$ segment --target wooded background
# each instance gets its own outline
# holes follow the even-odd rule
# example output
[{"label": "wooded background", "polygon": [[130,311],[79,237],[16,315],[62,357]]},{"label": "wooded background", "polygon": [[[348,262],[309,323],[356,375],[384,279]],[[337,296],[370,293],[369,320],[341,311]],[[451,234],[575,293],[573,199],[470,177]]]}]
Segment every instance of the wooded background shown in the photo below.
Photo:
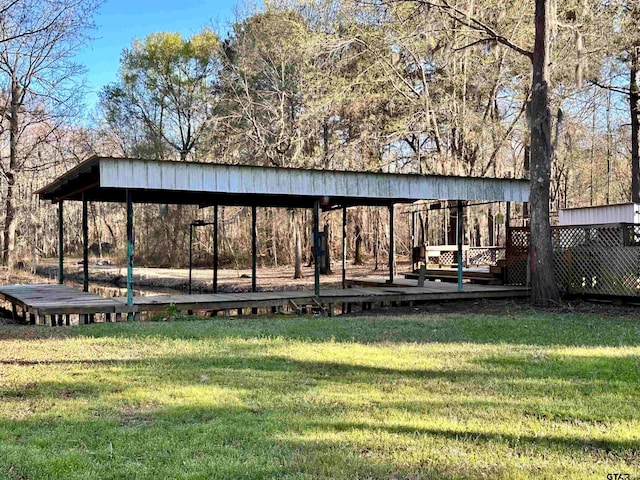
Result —
[{"label": "wooded background", "polygon": [[[122,54],[119,81],[102,89],[100,105],[90,121],[79,122],[82,68],[70,60],[91,31],[90,19],[98,4],[92,1],[42,0],[0,0],[0,185],[3,265],[31,264],[57,254],[57,208],[37,200],[33,192],[92,154],[190,161],[327,169],[521,178],[528,176],[529,134],[527,106],[531,91],[531,64],[517,50],[533,47],[533,2],[505,2],[492,0],[420,1],[287,0],[269,2],[240,16],[226,35],[206,26],[189,38],[165,31],[136,40]],[[567,207],[631,201],[632,172],[637,176],[638,87],[637,83],[640,7],[635,1],[570,0],[554,4],[549,92],[552,123],[551,211]],[[189,222],[212,219],[211,209],[166,205],[136,205],[136,264],[184,266],[188,258]],[[299,210],[258,209],[259,253],[263,265],[292,264],[296,237],[300,237],[304,262],[308,260],[311,213]],[[349,253],[353,262],[359,237],[362,259],[383,265],[388,244],[388,211],[365,207],[349,209]],[[94,254],[117,258],[124,253],[124,206],[96,203],[89,206],[90,236]],[[250,251],[250,209],[223,208],[220,215],[221,264],[231,266],[248,266]],[[428,242],[435,245],[452,240],[447,204],[438,208],[398,206],[395,214],[398,254],[408,254],[411,208],[420,209],[422,225],[429,210]],[[465,243],[478,246],[504,243],[504,205],[490,204],[468,208]],[[81,246],[80,205],[65,205],[66,252],[78,253]],[[211,231],[197,228],[197,263],[211,264]],[[333,258],[339,258],[341,222],[339,211],[322,216],[332,231]],[[522,212],[514,210],[514,223],[521,225]]]}]

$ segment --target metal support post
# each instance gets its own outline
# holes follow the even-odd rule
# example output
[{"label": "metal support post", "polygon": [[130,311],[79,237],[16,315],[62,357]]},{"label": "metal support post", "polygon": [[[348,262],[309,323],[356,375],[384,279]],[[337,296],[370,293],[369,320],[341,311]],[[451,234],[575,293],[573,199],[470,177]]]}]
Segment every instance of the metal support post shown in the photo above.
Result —
[{"label": "metal support post", "polygon": [[392,203],[389,207],[389,283],[393,285],[395,274],[395,249],[394,226],[394,206]]},{"label": "metal support post", "polygon": [[59,253],[58,264],[59,269],[58,274],[58,284],[63,284],[64,280],[64,234],[63,211],[63,202],[61,199],[58,203],[58,246],[59,248],[58,255]]},{"label": "metal support post", "polygon": [[[133,272],[134,262],[133,258],[134,250],[134,241],[135,243],[133,227],[133,199],[131,190],[126,190],[126,203],[127,217],[126,221],[127,241],[127,303],[128,307],[133,307]],[[129,312],[127,316],[127,320],[133,320],[133,312]]]},{"label": "metal support post", "polygon": [[342,214],[342,288],[345,289],[346,287],[346,267],[347,249],[347,245],[346,241],[347,237],[347,207],[343,205]]},{"label": "metal support post", "polygon": [[313,207],[313,237],[314,243],[313,247],[314,263],[314,291],[316,296],[319,296],[320,292],[320,273],[319,256],[320,252],[319,237],[319,228],[320,206],[320,201],[315,199]]},{"label": "metal support post", "polygon": [[219,209],[218,205],[214,205],[213,226],[213,294],[217,293],[218,281],[218,260],[219,262],[218,253],[218,209]]},{"label": "metal support post", "polygon": [[413,272],[416,268],[413,251],[416,245],[416,212],[412,210],[411,215],[411,223],[409,244],[411,247],[410,253],[412,261],[412,270]]},{"label": "metal support post", "polygon": [[251,225],[252,245],[252,292],[257,292],[257,210],[255,204],[252,208],[252,221]]},{"label": "metal support post", "polygon": [[463,291],[463,241],[464,237],[463,228],[463,206],[462,201],[458,200],[457,205],[457,220],[456,224],[457,226],[456,230],[457,236],[457,262],[458,284],[458,291],[461,292]]},{"label": "metal support post", "polygon": [[89,250],[88,241],[88,204],[84,192],[82,195],[82,228],[83,250],[83,291],[88,292],[89,275],[88,272],[89,265],[88,264],[88,248]]},{"label": "metal support post", "polygon": [[189,230],[189,265],[188,288],[188,294],[190,295],[192,292],[192,280],[193,258],[193,231],[194,225],[190,223]]}]

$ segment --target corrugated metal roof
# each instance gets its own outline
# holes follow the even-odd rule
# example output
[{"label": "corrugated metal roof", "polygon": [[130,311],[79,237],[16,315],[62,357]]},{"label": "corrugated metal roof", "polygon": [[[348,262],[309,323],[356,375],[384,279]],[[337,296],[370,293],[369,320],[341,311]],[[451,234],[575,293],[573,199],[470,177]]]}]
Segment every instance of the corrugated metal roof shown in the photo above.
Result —
[{"label": "corrugated metal roof", "polygon": [[320,197],[326,207],[330,205],[387,205],[391,203],[406,203],[426,199],[454,200],[507,201],[528,202],[529,184],[528,180],[482,178],[428,175],[338,171],[232,165],[119,158],[92,157],[60,177],[36,193],[42,198],[54,201],[65,200],[82,200],[83,193],[87,200],[123,202],[125,193],[128,189],[136,202],[148,203],[244,205],[307,207]]}]

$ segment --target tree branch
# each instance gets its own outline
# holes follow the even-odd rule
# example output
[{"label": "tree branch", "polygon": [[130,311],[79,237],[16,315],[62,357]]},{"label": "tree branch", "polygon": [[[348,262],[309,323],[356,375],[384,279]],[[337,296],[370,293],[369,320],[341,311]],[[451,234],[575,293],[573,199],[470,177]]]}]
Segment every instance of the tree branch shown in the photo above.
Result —
[{"label": "tree branch", "polygon": [[608,85],[602,84],[596,80],[587,80],[587,83],[602,89],[629,96],[631,92],[627,89],[611,86],[613,85]]},{"label": "tree branch", "polygon": [[474,46],[477,45],[495,41],[495,39],[493,38],[484,38],[477,40],[461,47],[458,47],[451,49],[456,52],[461,51]]},{"label": "tree branch", "polygon": [[533,52],[522,47],[516,44],[504,36],[500,34],[490,26],[465,12],[451,5],[445,0],[438,2],[427,0],[383,0],[381,4],[386,5],[397,3],[410,3],[417,4],[438,9],[444,12],[452,19],[470,28],[482,31],[492,39],[514,51],[531,59],[533,58]]}]

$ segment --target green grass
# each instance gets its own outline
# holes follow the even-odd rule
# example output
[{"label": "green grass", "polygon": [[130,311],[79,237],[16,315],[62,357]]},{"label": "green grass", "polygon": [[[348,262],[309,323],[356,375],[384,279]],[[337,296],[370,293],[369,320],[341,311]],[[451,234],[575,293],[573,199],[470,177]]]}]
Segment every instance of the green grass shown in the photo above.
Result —
[{"label": "green grass", "polygon": [[57,329],[0,325],[0,479],[322,478],[366,479],[370,478],[607,479],[607,474],[619,472],[640,478],[640,321],[573,314],[539,314],[516,309],[486,316],[480,313],[350,318],[277,317],[96,325]]}]

